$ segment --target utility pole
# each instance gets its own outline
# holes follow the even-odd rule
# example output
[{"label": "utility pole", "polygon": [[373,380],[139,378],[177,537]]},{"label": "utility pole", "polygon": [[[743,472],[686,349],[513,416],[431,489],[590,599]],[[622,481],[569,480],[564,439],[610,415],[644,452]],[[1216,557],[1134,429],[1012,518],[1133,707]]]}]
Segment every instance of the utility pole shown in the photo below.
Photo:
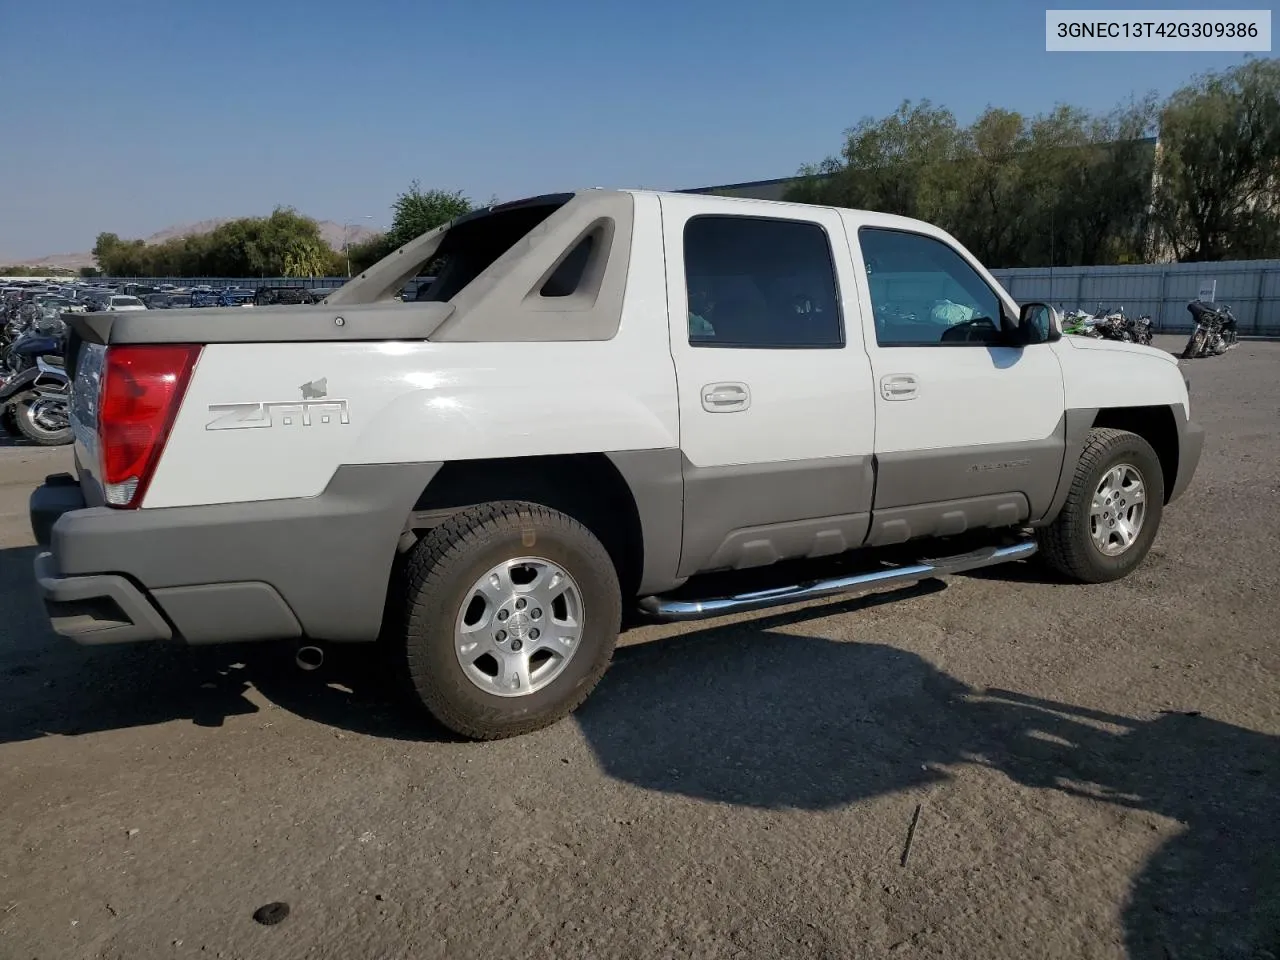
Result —
[{"label": "utility pole", "polygon": [[[354,221],[348,221],[344,223],[344,251],[346,258],[347,276],[349,279],[352,275],[349,247],[350,228],[356,225]],[[372,215],[365,215],[360,219],[369,220],[373,220]]]},{"label": "utility pole", "polygon": [[1056,232],[1056,196],[1051,204],[1050,213],[1050,248],[1049,294],[1048,299],[1050,303],[1052,302],[1054,271],[1056,256],[1055,246]]}]

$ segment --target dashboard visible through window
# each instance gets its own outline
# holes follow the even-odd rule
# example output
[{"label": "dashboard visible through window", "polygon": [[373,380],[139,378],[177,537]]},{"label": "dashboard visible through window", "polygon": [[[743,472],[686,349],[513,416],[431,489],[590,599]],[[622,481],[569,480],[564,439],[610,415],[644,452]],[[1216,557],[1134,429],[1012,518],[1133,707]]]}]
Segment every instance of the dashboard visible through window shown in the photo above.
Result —
[{"label": "dashboard visible through window", "polygon": [[900,230],[864,227],[859,230],[859,240],[866,267],[878,346],[987,345],[1001,343],[1001,303],[995,292],[957,251],[937,238]]}]

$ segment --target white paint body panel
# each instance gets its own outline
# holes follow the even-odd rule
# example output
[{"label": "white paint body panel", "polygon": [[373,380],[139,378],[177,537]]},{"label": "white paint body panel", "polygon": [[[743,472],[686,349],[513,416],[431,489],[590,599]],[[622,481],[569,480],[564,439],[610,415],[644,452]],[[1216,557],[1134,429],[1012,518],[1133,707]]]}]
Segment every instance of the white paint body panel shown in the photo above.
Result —
[{"label": "white paint body panel", "polygon": [[[1018,307],[994,278],[942,230],[915,221],[869,213],[696,195],[635,193],[634,233],[620,328],[610,341],[491,343],[390,342],[386,343],[216,344],[205,347],[143,504],[147,508],[316,496],[342,464],[439,461],[680,447],[695,466],[733,465],[1044,439],[1066,408],[1187,403],[1185,384],[1173,359],[1150,348],[1072,339],[1017,351],[1004,348],[878,348],[856,230],[862,224],[897,226],[932,234],[960,251],[1014,313]],[[682,245],[683,223],[698,212],[802,218],[823,224],[831,237],[844,316],[846,343],[844,349],[788,350],[700,349],[688,346]],[[347,401],[349,421],[253,429],[209,430],[211,404],[300,401],[302,385],[325,378],[328,399]],[[702,385],[723,381],[747,382],[752,392],[749,410],[709,414],[701,405]],[[913,372],[920,382],[920,395],[911,401],[884,401],[877,386],[880,375]]]},{"label": "white paint body panel", "polygon": [[[874,434],[874,406],[869,363],[861,346],[860,313],[855,284],[838,213],[818,207],[736,199],[729,205],[694,194],[662,197],[668,285],[666,309],[678,384],[682,451],[695,467],[720,466],[871,454]],[[683,251],[684,227],[691,216],[711,212],[747,216],[804,220],[822,225],[831,241],[846,330],[846,343],[843,349],[740,349],[690,346],[688,336],[688,308]],[[747,409],[728,412],[709,412],[702,405],[703,386],[723,382],[747,384],[751,399]]]},{"label": "white paint body panel", "polygon": [[[842,213],[857,274],[865,342],[875,379],[876,453],[886,453],[988,444],[1005,444],[1043,440],[1053,433],[1064,413],[1065,393],[1062,371],[1051,343],[1020,348],[985,346],[910,346],[880,347],[877,343],[869,285],[857,231],[863,226],[905,230],[930,236],[952,247],[985,281],[1014,317],[1020,309],[1000,284],[955,238],[937,227],[894,216],[850,211]],[[878,386],[883,378],[898,375],[914,376],[918,395],[906,400],[884,399]]]},{"label": "white paint body panel", "polygon": [[1190,420],[1190,407],[1187,386],[1176,357],[1156,348],[1134,344],[1069,336],[1052,345],[1061,363],[1066,391],[1066,405],[1070,408],[1096,408],[1181,404]]},{"label": "white paint body panel", "polygon": [[1006,347],[870,347],[877,383],[882,376],[913,375],[918,385],[916,396],[908,400],[888,400],[876,392],[876,453],[888,453],[990,444],[1011,444],[1045,439],[1054,433],[1065,409],[1063,381],[1057,358],[1049,343],[1020,348]]},{"label": "white paint body panel", "polygon": [[[679,437],[676,382],[667,334],[665,276],[657,197],[641,194],[636,197],[634,240],[620,329],[610,341],[498,343],[408,343],[224,344],[205,347],[144,502],[144,508],[317,496],[341,464],[436,461],[678,447]],[[328,398],[348,401],[350,422],[207,431],[210,404],[300,400],[301,385],[326,378]]]}]

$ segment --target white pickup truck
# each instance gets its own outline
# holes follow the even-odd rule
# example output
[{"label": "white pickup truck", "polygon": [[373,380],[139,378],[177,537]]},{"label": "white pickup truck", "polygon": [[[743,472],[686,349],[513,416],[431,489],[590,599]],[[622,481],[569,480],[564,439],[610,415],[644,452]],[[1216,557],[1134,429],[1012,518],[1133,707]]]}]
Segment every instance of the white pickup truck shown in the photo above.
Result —
[{"label": "white pickup truck", "polygon": [[[1094,583],[1126,576],[1147,554],[1166,506],[1186,489],[1200,457],[1204,433],[1189,418],[1189,390],[1173,355],[1145,346],[1062,336],[1057,314],[1045,304],[1018,304],[952,236],[926,223],[871,212],[688,194],[592,190],[506,203],[462,217],[405,245],[318,303],[250,312],[232,308],[76,315],[70,351],[77,473],[52,476],[31,498],[37,581],[56,631],[81,643],[290,640],[306,648],[381,640],[406,687],[442,723],[468,738],[497,738],[531,731],[564,717],[585,699],[607,668],[627,609],[658,620],[688,619],[891,586],[1040,554],[1070,579]],[[700,593],[698,584],[742,578],[744,569],[851,552],[871,565],[862,572],[762,589]],[[437,277],[413,303],[396,300],[406,281],[431,268]]]}]

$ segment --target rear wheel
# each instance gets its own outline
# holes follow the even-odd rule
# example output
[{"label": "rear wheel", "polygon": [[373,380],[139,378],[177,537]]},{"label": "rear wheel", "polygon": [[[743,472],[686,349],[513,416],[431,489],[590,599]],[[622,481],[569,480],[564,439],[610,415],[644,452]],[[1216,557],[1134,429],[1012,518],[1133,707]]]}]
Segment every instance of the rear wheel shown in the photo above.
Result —
[{"label": "rear wheel", "polygon": [[559,512],[531,503],[506,501],[470,507],[429,532],[414,548],[399,581],[401,612],[391,644],[400,671],[412,696],[447,728],[472,739],[499,739],[550,726],[577,708],[596,686],[611,660],[621,622],[621,594],[615,568],[604,546],[585,526]]},{"label": "rear wheel", "polygon": [[17,399],[11,408],[18,434],[34,443],[44,446],[66,445],[72,441],[73,433],[67,417],[68,412],[65,401],[43,397],[35,393],[28,393]]},{"label": "rear wheel", "polygon": [[3,411],[0,411],[0,428],[11,437],[18,437],[21,435],[19,431],[12,407],[5,407]]},{"label": "rear wheel", "polygon": [[1122,579],[1142,563],[1159,529],[1164,501],[1164,482],[1160,461],[1149,443],[1135,433],[1112,429],[1092,429],[1077,465],[1065,505],[1053,523],[1038,532],[1041,553],[1051,566],[1069,578],[1082,582],[1097,583]]}]

